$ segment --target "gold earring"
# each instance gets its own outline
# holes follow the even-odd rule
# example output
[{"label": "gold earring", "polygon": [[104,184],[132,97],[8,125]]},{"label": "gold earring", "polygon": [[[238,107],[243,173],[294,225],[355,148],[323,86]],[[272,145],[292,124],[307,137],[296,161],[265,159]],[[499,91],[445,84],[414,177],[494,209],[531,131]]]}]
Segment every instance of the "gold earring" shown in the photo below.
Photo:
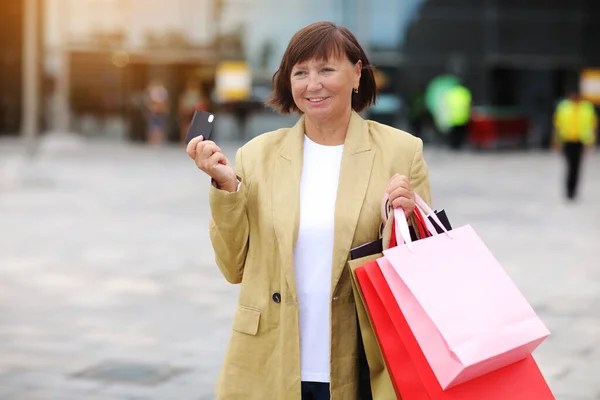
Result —
[{"label": "gold earring", "polygon": [[354,93],[358,93],[358,88],[354,88]]}]

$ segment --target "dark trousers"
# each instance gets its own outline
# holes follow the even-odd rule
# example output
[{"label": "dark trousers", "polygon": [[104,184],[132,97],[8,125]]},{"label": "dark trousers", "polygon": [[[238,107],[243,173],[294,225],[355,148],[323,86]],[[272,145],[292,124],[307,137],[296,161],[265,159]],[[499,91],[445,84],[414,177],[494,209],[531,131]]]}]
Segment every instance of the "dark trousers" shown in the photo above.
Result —
[{"label": "dark trousers", "polygon": [[567,164],[566,183],[566,192],[567,198],[572,199],[576,197],[581,165],[582,162],[584,146],[581,142],[566,142],[563,146],[563,150]]},{"label": "dark trousers", "polygon": [[463,125],[453,126],[448,134],[448,141],[449,145],[452,150],[457,150],[463,147],[466,141],[467,137],[468,129],[468,125],[467,124]]},{"label": "dark trousers", "polygon": [[330,400],[330,387],[329,383],[315,382],[307,382],[303,381],[301,384],[301,388],[302,400]]}]

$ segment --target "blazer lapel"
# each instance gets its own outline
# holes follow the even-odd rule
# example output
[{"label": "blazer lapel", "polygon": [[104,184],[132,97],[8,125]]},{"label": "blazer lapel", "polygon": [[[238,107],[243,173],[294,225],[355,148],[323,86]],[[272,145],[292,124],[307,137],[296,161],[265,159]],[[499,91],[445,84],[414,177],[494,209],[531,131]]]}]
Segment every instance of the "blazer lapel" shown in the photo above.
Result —
[{"label": "blazer lapel", "polygon": [[304,116],[302,116],[296,124],[289,131],[284,139],[274,164],[274,177],[272,189],[272,197],[274,228],[282,264],[282,268],[288,284],[292,298],[287,300],[297,301],[294,268],[294,249],[299,227],[299,217],[300,185],[303,161],[304,133]]},{"label": "blazer lapel", "polygon": [[335,211],[335,223],[334,246],[332,265],[332,296],[335,292],[335,289],[346,264],[352,244],[360,213],[368,187],[375,153],[371,152],[368,127],[368,123],[353,111],[350,121],[345,142],[340,173]]}]

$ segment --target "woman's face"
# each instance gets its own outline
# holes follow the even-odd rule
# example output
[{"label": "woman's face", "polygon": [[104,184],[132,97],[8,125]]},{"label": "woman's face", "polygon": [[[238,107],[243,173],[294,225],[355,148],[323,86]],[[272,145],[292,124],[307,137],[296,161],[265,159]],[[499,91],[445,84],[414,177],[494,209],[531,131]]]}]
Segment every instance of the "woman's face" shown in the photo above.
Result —
[{"label": "woman's face", "polygon": [[291,89],[293,98],[296,105],[307,117],[316,120],[332,119],[343,116],[351,106],[353,89],[358,87],[360,79],[362,64],[360,60],[354,65],[345,57],[330,57],[327,61],[312,59],[298,63],[291,70]]}]

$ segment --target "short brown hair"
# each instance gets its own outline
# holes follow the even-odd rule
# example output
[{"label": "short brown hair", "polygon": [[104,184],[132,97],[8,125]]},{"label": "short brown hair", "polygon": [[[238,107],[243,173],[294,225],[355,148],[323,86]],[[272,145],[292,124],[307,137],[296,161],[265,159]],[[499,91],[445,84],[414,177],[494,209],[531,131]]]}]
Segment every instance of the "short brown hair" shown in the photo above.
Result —
[{"label": "short brown hair", "polygon": [[359,93],[352,93],[352,109],[359,112],[376,102],[377,90],[373,70],[364,51],[353,34],[346,28],[330,22],[318,22],[307,26],[296,33],[292,38],[284,54],[279,68],[275,73],[272,79],[272,93],[266,104],[281,113],[300,112],[293,99],[291,88],[291,71],[295,64],[311,59],[326,60],[331,56],[343,55],[355,65],[361,59],[363,72],[362,70],[359,86]]}]

